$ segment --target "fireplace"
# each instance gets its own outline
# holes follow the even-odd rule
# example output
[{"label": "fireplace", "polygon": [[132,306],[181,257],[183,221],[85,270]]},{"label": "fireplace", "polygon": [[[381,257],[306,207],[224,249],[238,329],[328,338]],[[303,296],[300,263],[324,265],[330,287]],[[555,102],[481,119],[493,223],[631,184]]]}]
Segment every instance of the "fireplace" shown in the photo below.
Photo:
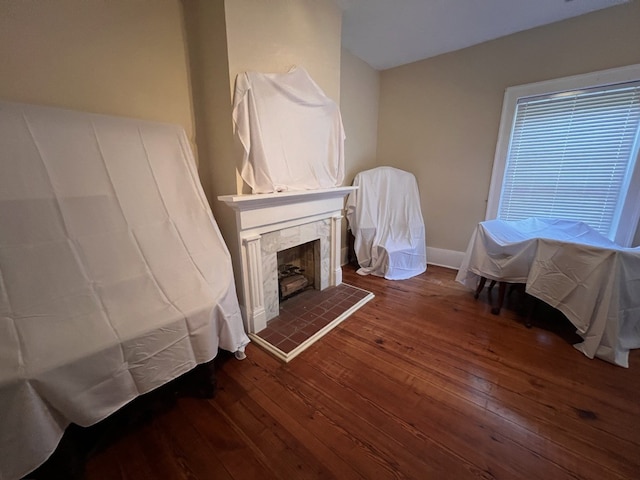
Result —
[{"label": "fireplace", "polygon": [[320,269],[315,267],[319,260],[320,255],[319,244],[319,240],[315,240],[282,250],[277,253],[278,282],[280,303],[292,296],[309,289],[314,289],[316,284],[320,286],[320,279],[319,277]]},{"label": "fireplace", "polygon": [[[261,274],[263,281],[264,326],[255,323],[256,329],[252,333],[256,333],[266,327],[266,322],[279,315],[280,290],[279,273],[284,258],[288,258],[295,265],[302,267],[302,259],[294,260],[296,253],[306,248],[313,248],[314,272],[313,278],[309,279],[316,289],[323,290],[331,285],[338,285],[341,281],[341,272],[338,254],[337,265],[339,282],[331,281],[332,260],[331,256],[332,228],[334,224],[337,229],[337,240],[336,249],[340,250],[340,217],[332,217],[274,230],[260,236],[260,272],[253,272],[257,274]],[[247,268],[251,274],[253,267],[248,263]],[[249,255],[248,260],[253,260]]]},{"label": "fireplace", "polygon": [[235,210],[241,257],[242,288],[239,293],[242,313],[247,332],[250,336],[266,328],[267,322],[279,314],[280,289],[278,278],[279,268],[278,253],[311,243],[314,257],[313,288],[319,291],[342,283],[341,258],[341,224],[344,199],[356,187],[338,187],[329,189],[261,194],[231,195],[217,197]]}]

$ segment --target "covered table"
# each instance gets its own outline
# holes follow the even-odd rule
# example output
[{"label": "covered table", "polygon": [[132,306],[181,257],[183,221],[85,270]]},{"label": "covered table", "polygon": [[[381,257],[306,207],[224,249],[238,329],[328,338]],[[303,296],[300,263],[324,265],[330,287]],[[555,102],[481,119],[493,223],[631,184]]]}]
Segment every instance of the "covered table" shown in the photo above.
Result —
[{"label": "covered table", "polygon": [[526,284],[526,292],[559,310],[572,322],[584,341],[574,346],[591,359],[595,356],[621,366],[628,367],[628,353],[631,348],[640,348],[640,250],[620,247],[582,222],[554,219],[532,218],[513,222],[497,220],[481,222],[474,231],[456,280],[474,290],[479,277],[505,282]]}]

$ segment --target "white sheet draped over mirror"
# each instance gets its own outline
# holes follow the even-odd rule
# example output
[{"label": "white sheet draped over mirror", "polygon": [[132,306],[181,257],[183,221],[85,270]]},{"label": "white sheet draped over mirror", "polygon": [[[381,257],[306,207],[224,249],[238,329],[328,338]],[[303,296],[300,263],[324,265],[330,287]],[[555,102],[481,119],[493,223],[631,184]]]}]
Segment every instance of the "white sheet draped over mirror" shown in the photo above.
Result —
[{"label": "white sheet draped over mirror", "polygon": [[234,132],[241,142],[244,152],[240,168],[241,177],[252,189],[252,193],[267,193],[283,191],[321,189],[341,186],[344,178],[344,132],[339,109],[335,102],[326,95],[303,68],[295,67],[283,74],[250,72],[241,73],[236,78],[233,112]]}]

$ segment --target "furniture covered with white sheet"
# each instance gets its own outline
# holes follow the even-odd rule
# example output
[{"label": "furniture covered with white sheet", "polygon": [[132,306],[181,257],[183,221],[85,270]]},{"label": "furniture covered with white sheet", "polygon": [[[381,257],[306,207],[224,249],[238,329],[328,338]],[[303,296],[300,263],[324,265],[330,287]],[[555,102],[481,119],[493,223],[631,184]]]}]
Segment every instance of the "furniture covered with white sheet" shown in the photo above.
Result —
[{"label": "furniture covered with white sheet", "polygon": [[357,272],[363,275],[372,274],[395,280],[410,278],[426,271],[426,252],[425,227],[420,205],[420,198],[417,183],[413,174],[391,167],[379,167],[356,174],[352,185],[359,187],[347,198],[346,215],[350,228],[354,236],[354,249],[360,268]]},{"label": "furniture covered with white sheet", "polygon": [[531,218],[512,222],[497,220],[482,222],[475,229],[457,277],[459,281],[474,290],[480,276],[493,280],[526,284],[526,292],[561,311],[572,322],[583,341],[575,346],[591,359],[595,356],[621,366],[628,367],[628,349],[640,348],[640,249],[621,248],[582,222],[556,219]]},{"label": "furniture covered with white sheet", "polygon": [[255,72],[240,73],[236,79],[233,110],[234,130],[242,145],[244,151],[240,172],[243,179],[252,189],[252,193],[268,193],[281,191],[323,189],[341,186],[344,176],[344,132],[339,109],[335,102],[326,95],[303,68],[295,67],[288,72],[281,74],[270,74]]},{"label": "furniture covered with white sheet", "polygon": [[84,426],[94,424],[141,394],[154,389],[216,356],[218,348],[241,353],[247,343],[235,290],[230,257],[198,181],[194,160],[184,130],[177,126],[35,106],[0,102],[0,451],[0,480],[18,478],[40,465],[53,452],[66,427],[72,422]]}]

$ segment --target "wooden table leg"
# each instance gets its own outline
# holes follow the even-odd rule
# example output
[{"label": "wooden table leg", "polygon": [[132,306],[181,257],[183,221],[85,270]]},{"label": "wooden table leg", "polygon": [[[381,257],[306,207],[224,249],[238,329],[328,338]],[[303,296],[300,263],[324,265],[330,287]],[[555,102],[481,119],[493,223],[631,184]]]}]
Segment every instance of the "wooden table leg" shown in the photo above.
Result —
[{"label": "wooden table leg", "polygon": [[501,308],[503,304],[505,295],[507,282],[499,282],[498,299],[497,305],[496,305],[491,309],[491,313],[497,315],[500,313]]},{"label": "wooden table leg", "polygon": [[479,295],[484,287],[486,283],[486,277],[480,277],[480,280],[477,288],[475,292],[474,297],[476,299],[478,299]]},{"label": "wooden table leg", "polygon": [[532,326],[532,320],[534,316],[538,300],[535,297],[531,296],[529,297],[530,304],[527,310],[527,315],[525,320],[525,324],[526,328],[531,328]]}]

